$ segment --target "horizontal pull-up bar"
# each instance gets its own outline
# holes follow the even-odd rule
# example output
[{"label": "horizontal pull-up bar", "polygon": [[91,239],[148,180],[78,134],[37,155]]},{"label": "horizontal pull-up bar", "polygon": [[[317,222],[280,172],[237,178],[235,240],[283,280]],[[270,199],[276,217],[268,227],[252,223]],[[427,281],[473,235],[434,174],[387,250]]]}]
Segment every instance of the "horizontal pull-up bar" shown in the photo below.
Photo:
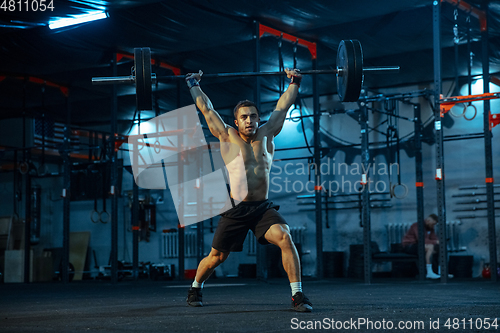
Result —
[{"label": "horizontal pull-up bar", "polygon": [[442,96],[439,101],[441,110],[441,117],[444,117],[444,114],[450,110],[454,106],[457,104],[464,103],[479,101],[484,100],[488,100],[500,98],[500,93],[486,93],[477,95],[453,96],[444,98]]}]

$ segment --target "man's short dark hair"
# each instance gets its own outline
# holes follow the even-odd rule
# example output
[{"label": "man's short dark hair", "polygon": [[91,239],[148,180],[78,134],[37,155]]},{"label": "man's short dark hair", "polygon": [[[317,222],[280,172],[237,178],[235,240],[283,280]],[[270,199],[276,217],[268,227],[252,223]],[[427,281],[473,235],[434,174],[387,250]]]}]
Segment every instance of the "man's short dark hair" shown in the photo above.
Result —
[{"label": "man's short dark hair", "polygon": [[257,111],[258,116],[260,116],[260,112],[256,104],[253,102],[249,100],[245,100],[238,102],[233,111],[234,117],[236,119],[237,119],[237,115],[240,108],[243,107],[255,107],[255,108]]},{"label": "man's short dark hair", "polygon": [[435,214],[430,214],[429,217],[433,219],[437,222],[439,222],[439,219],[437,215]]}]

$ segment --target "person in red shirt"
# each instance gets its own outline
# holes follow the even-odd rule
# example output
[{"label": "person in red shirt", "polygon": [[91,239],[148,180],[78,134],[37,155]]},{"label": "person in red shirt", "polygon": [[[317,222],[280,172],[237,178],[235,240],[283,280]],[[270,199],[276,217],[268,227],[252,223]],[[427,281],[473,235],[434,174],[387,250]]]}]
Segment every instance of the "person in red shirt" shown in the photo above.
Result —
[{"label": "person in red shirt", "polygon": [[[440,275],[435,273],[432,269],[432,262],[437,263],[439,247],[439,240],[435,232],[434,228],[438,221],[438,216],[435,214],[431,214],[424,220],[425,226],[425,248],[426,270],[426,278],[432,279],[436,279],[440,278]],[[411,226],[402,239],[403,252],[416,255],[418,254],[418,224],[417,222],[411,225]]]}]

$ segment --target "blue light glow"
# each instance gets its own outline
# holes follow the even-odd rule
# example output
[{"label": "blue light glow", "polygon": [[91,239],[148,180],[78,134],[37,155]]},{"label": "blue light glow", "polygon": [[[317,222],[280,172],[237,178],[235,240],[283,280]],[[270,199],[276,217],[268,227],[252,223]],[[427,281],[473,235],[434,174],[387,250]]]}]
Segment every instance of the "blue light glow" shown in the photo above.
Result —
[{"label": "blue light glow", "polygon": [[99,11],[101,12],[94,12],[89,14],[79,15],[69,18],[62,18],[54,20],[49,22],[49,29],[56,29],[64,27],[93,21],[103,19],[108,17],[108,13]]}]

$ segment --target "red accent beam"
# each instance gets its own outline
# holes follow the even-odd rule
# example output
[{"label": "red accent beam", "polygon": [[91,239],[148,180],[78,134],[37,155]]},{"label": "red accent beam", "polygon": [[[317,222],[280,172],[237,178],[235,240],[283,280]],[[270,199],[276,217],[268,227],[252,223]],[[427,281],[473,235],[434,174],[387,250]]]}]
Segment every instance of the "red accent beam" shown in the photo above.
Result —
[{"label": "red accent beam", "polygon": [[[32,83],[44,85],[52,87],[59,89],[64,96],[68,97],[69,93],[69,88],[44,79],[39,78],[31,76],[26,77],[18,76],[12,76],[12,78],[20,80],[24,80],[26,79],[27,81]],[[8,76],[0,76],[0,82],[7,78]]]},{"label": "red accent beam", "polygon": [[68,97],[69,93],[69,88],[46,80],[34,77],[29,77],[28,80],[30,82],[43,85],[49,86],[57,88],[62,92],[64,96]]},{"label": "red accent beam", "polygon": [[313,60],[317,58],[317,48],[316,43],[307,41],[298,37],[291,35],[261,24],[259,24],[259,37],[262,37],[266,33],[279,37],[281,37],[285,40],[287,40],[294,43],[297,42],[297,44],[307,47],[311,55]]},{"label": "red accent beam", "polygon": [[500,86],[500,78],[495,76],[490,76],[490,82],[498,86]]},{"label": "red accent beam", "polygon": [[445,1],[451,4],[456,6],[460,9],[468,13],[469,13],[480,21],[480,30],[482,31],[486,31],[487,29],[487,20],[486,13],[483,11],[471,5],[464,1],[458,0],[441,0],[441,3]]},{"label": "red accent beam", "polygon": [[444,117],[444,114],[450,110],[453,106],[460,103],[475,102],[475,101],[488,100],[500,98],[500,93],[485,93],[483,94],[475,95],[455,96],[443,98],[442,95],[440,101],[441,117]]},{"label": "red accent beam", "polygon": [[[151,60],[151,64],[159,66],[161,68],[169,69],[173,72],[175,76],[179,76],[181,72],[180,68],[174,66],[167,63],[161,61],[157,61],[157,60],[152,58]],[[116,58],[117,64],[122,58],[130,59],[134,60],[134,56],[132,54],[124,53],[117,53]]]},{"label": "red accent beam", "polygon": [[489,115],[490,131],[496,126],[500,124],[500,113],[495,114],[491,114],[491,112]]},{"label": "red accent beam", "polygon": [[13,163],[6,163],[1,165],[0,166],[0,171],[12,171],[17,169],[17,165]]}]

